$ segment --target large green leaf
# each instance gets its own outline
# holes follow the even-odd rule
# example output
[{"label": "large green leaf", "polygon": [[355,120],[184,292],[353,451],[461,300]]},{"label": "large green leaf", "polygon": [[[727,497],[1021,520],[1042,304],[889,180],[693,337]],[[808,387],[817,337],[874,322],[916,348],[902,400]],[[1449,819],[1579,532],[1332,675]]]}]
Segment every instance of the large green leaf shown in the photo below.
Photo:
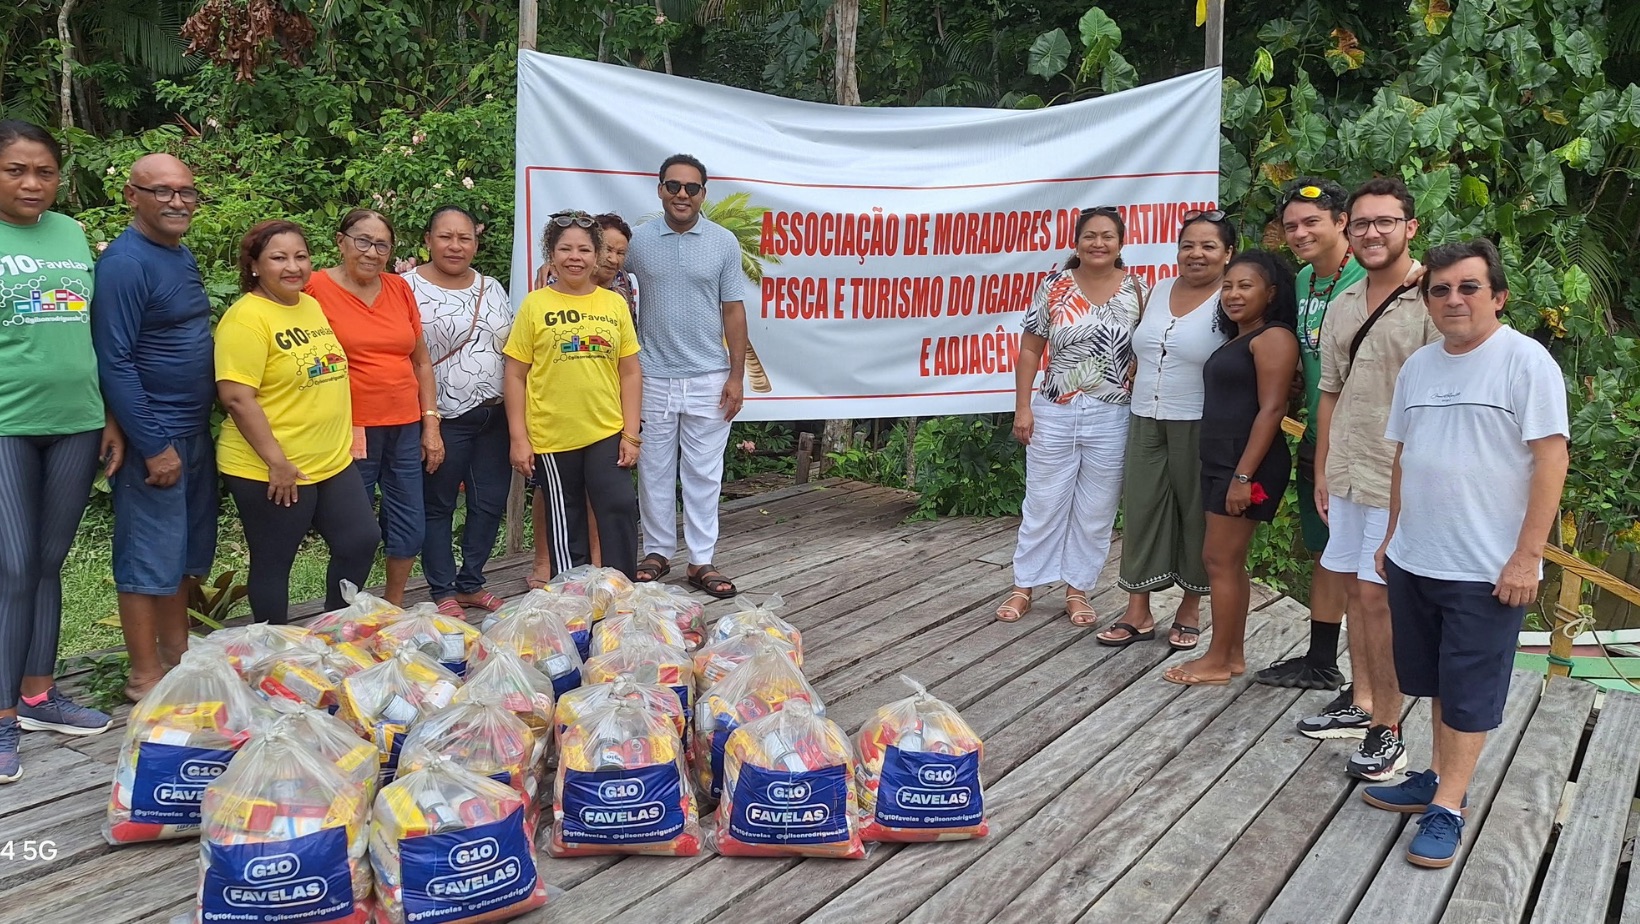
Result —
[{"label": "large green leaf", "polygon": [[1419,87],[1440,88],[1451,82],[1457,75],[1468,67],[1469,59],[1450,36],[1434,44],[1417,60],[1412,78]]},{"label": "large green leaf", "polygon": [[1460,47],[1470,51],[1478,51],[1484,46],[1488,24],[1486,15],[1491,4],[1482,0],[1461,0],[1451,17],[1450,24],[1451,35]]},{"label": "large green leaf", "polygon": [[1603,88],[1583,98],[1579,105],[1579,130],[1586,135],[1601,136],[1624,117],[1618,108],[1619,94],[1611,88]]},{"label": "large green leaf", "polygon": [[1410,119],[1405,112],[1397,108],[1378,106],[1369,111],[1357,122],[1355,140],[1359,153],[1378,167],[1392,167],[1400,165],[1409,153],[1414,141],[1414,130]]},{"label": "large green leaf", "polygon": [[1038,36],[1029,49],[1027,56],[1027,68],[1029,72],[1040,77],[1047,78],[1060,74],[1068,64],[1072,49],[1071,42],[1063,29],[1055,29]]},{"label": "large green leaf", "polygon": [[1140,78],[1138,72],[1126,58],[1112,49],[1104,66],[1101,77],[1101,89],[1107,93],[1114,93],[1133,88],[1138,85]]},{"label": "large green leaf", "polygon": [[1594,76],[1600,68],[1600,55],[1591,36],[1585,30],[1577,29],[1555,44],[1558,54],[1578,77],[1587,78]]},{"label": "large green leaf", "polygon": [[1421,146],[1442,151],[1449,149],[1459,136],[1459,121],[1452,105],[1448,103],[1441,103],[1427,108],[1417,119],[1414,126],[1416,140]]},{"label": "large green leaf", "polygon": [[1301,113],[1292,124],[1293,139],[1301,160],[1308,162],[1315,158],[1326,143],[1329,125],[1327,121],[1320,116],[1313,113]]},{"label": "large green leaf", "polygon": [[1625,122],[1634,127],[1640,128],[1640,86],[1630,84],[1622,93],[1616,106],[1616,112]]},{"label": "large green leaf", "polygon": [[1224,82],[1223,118],[1225,124],[1239,128],[1249,128],[1262,111],[1263,105],[1263,97],[1258,88],[1243,86],[1231,78],[1227,78]]},{"label": "large green leaf", "polygon": [[1091,56],[1103,57],[1103,53],[1120,46],[1122,35],[1120,28],[1100,7],[1095,6],[1088,9],[1079,21],[1078,27],[1080,39],[1085,50]]},{"label": "large green leaf", "polygon": [[1249,74],[1249,82],[1267,82],[1274,78],[1274,63],[1273,58],[1268,49],[1261,47],[1255,53],[1254,62]]},{"label": "large green leaf", "polygon": [[1227,139],[1221,138],[1220,162],[1221,166],[1220,191],[1221,203],[1240,203],[1250,190],[1252,182],[1252,170],[1246,158]]},{"label": "large green leaf", "polygon": [[1457,181],[1457,167],[1449,165],[1443,168],[1414,176],[1408,184],[1408,189],[1413,195],[1415,203],[1415,214],[1422,216],[1434,216],[1446,210],[1447,203],[1451,200]]}]

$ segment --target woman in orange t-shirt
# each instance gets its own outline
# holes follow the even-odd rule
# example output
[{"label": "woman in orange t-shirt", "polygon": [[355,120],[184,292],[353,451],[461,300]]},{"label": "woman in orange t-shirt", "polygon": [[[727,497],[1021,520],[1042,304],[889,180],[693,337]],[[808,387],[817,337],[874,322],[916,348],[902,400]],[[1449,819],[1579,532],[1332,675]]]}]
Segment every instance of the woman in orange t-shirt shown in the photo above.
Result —
[{"label": "woman in orange t-shirt", "polygon": [[348,356],[354,427],[353,453],[368,495],[381,487],[380,518],[387,561],[386,600],[400,605],[413,563],[421,551],[425,526],[422,473],[435,471],[443,460],[435,381],[414,294],[403,278],[391,272],[394,231],[384,216],[372,210],[354,209],[343,218],[336,237],[342,265],[314,273],[305,291],[317,300]]}]

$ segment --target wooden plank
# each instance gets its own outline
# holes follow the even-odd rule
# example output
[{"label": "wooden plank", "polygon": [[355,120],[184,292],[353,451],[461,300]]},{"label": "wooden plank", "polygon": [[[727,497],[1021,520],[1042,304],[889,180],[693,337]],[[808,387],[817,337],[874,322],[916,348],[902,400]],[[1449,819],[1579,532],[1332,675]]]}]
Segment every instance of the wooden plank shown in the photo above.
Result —
[{"label": "wooden plank", "polygon": [[20,856],[0,864],[0,892],[48,872],[70,866],[87,858],[108,852],[110,848],[100,832],[105,820],[106,804],[103,800],[71,799],[61,804],[49,804],[22,811],[6,818],[4,840],[15,842],[51,842],[55,854],[49,858],[43,855],[31,860]]},{"label": "wooden plank", "polygon": [[1581,682],[1558,680],[1547,685],[1475,841],[1441,920],[1442,924],[1466,924],[1477,921],[1519,922],[1524,915],[1551,831],[1557,808],[1595,699],[1596,687]]},{"label": "wooden plank", "polygon": [[1471,781],[1465,834],[1452,866],[1442,870],[1429,870],[1404,862],[1405,845],[1417,831],[1416,825],[1408,824],[1385,865],[1366,892],[1351,919],[1351,924],[1436,924],[1480,832],[1485,832],[1491,803],[1538,702],[1544,678],[1522,670],[1512,674],[1502,724],[1488,736]]},{"label": "wooden plank", "polygon": [[[112,773],[109,767],[99,762],[87,760],[83,754],[68,748],[58,747],[28,756],[24,762],[25,775],[21,783],[0,787],[0,829],[8,826],[4,819],[11,814],[49,802],[56,803],[93,789],[104,789],[111,783]],[[106,792],[97,792],[98,800],[106,797]]]},{"label": "wooden plank", "polygon": [[1623,844],[1624,829],[1640,772],[1640,694],[1608,692],[1579,767],[1575,800],[1569,817],[1561,829],[1531,920],[1535,924],[1600,924],[1604,923]]},{"label": "wooden plank", "polygon": [[[94,906],[96,924],[118,924],[153,919],[174,905],[196,894],[199,882],[199,847],[196,838],[163,845],[157,851],[172,858],[170,863],[141,878],[130,878],[120,873],[118,883],[106,883],[99,878],[87,877],[77,879],[71,889],[74,900],[47,910],[36,911],[31,908],[27,918],[30,924],[86,924],[88,906]],[[90,864],[81,864],[68,872],[74,872]],[[0,895],[0,905],[7,901],[8,896]],[[121,851],[114,859],[124,858],[125,854]]]}]

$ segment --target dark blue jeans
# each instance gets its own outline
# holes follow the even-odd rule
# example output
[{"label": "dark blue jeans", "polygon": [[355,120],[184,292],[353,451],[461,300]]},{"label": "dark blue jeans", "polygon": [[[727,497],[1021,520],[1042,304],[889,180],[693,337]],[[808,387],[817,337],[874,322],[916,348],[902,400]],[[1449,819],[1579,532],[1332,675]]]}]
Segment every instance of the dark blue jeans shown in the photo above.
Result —
[{"label": "dark blue jeans", "polygon": [[[482,406],[442,423],[441,432],[446,452],[444,463],[434,472],[423,476],[425,516],[425,539],[422,551],[422,568],[433,600],[482,591],[485,583],[483,569],[489,559],[504,515],[511,476],[508,426],[503,405]],[[463,483],[466,487],[466,518],[462,541],[462,564],[458,574],[453,549],[453,514]]]},{"label": "dark blue jeans", "polygon": [[411,424],[366,427],[367,458],[355,461],[367,496],[373,499],[379,486],[381,495],[378,516],[386,557],[390,559],[413,559],[422,548],[424,539],[423,470],[421,456],[422,425],[419,421]]}]

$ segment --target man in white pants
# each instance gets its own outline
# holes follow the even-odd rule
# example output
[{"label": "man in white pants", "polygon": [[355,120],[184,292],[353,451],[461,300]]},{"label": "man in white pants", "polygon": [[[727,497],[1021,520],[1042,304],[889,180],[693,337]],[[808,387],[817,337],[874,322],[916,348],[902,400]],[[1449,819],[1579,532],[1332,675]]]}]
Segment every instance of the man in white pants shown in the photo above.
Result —
[{"label": "man in white pants", "polygon": [[742,408],[744,364],[748,341],[744,302],[748,288],[738,240],[731,232],[701,215],[707,180],[706,168],[694,157],[678,153],[666,159],[659,170],[658,195],[663,205],[663,220],[640,225],[631,239],[626,267],[638,278],[645,295],[638,331],[644,357],[642,419],[645,448],[638,465],[644,557],[637,567],[637,580],[655,580],[667,574],[677,549],[676,487],[681,479],[689,584],[715,597],[727,598],[738,590],[714,564],[724,453],[732,421]]}]

